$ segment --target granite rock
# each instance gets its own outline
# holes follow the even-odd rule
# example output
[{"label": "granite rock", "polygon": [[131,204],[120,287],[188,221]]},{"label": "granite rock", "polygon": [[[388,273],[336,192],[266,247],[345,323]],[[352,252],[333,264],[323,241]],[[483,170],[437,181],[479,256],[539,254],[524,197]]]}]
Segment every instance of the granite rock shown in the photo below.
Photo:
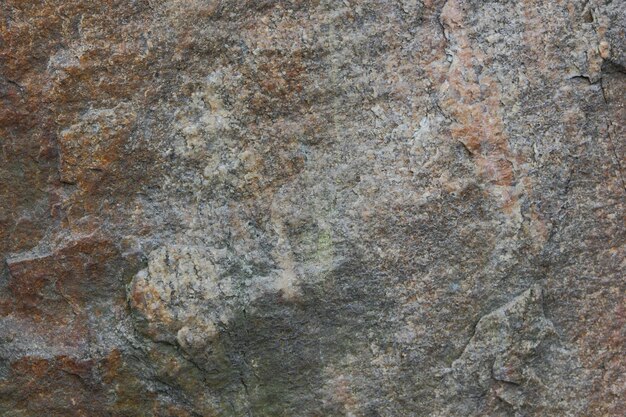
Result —
[{"label": "granite rock", "polygon": [[620,416],[626,414],[626,229],[625,50],[626,8],[616,0],[310,0],[2,0],[0,10],[0,415],[10,417],[67,416],[111,417],[308,416]]}]

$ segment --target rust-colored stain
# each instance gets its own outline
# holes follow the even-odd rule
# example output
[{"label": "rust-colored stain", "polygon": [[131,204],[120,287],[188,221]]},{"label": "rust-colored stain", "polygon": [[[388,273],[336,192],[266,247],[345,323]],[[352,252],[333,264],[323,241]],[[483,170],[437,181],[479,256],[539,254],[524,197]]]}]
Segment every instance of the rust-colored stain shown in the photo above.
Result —
[{"label": "rust-colored stain", "polygon": [[474,45],[470,31],[466,26],[465,19],[461,4],[456,0],[451,0],[445,3],[440,18],[450,42],[453,43],[451,62],[436,62],[427,69],[432,77],[439,82],[442,99],[439,104],[446,117],[451,119],[449,130],[452,139],[462,143],[469,153],[475,164],[478,174],[494,188],[494,195],[501,200],[503,211],[510,214],[517,203],[517,193],[512,190],[516,183],[515,164],[520,163],[521,159],[510,150],[504,124],[500,83],[485,71],[491,63],[492,59]]}]

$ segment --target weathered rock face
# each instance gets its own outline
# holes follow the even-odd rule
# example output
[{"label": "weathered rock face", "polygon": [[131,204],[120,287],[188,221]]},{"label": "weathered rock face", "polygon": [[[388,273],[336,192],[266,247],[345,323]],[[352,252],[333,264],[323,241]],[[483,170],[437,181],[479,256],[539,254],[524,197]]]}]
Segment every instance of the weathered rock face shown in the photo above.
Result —
[{"label": "weathered rock face", "polygon": [[616,0],[392,0],[161,0],[2,0],[0,10],[0,415],[10,417],[63,416],[299,416],[620,416],[626,414],[626,280],[625,173],[626,7]]}]

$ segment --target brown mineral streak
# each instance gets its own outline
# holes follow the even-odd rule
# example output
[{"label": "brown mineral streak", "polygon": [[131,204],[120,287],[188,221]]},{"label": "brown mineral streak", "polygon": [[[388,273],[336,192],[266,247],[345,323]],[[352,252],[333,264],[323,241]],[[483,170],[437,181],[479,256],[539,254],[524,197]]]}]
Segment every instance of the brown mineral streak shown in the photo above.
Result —
[{"label": "brown mineral streak", "polygon": [[[502,120],[500,104],[501,100],[499,83],[490,77],[476,72],[476,66],[489,66],[489,59],[479,49],[472,46],[472,42],[466,34],[463,15],[458,0],[448,0],[442,10],[440,18],[447,32],[447,36],[457,44],[459,49],[455,54],[448,70],[445,83],[441,90],[443,96],[448,97],[439,104],[453,121],[450,130],[453,139],[460,141],[469,151],[476,162],[479,173],[488,181],[497,186],[509,187],[514,186],[513,157],[510,152]],[[508,211],[514,204],[515,196],[509,192],[505,198],[504,206]]]}]

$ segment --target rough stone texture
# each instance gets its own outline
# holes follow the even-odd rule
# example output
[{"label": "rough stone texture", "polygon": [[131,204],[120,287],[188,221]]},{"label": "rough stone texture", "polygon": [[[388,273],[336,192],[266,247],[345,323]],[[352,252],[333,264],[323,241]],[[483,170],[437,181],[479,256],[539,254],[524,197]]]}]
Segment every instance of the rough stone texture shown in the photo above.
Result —
[{"label": "rough stone texture", "polygon": [[626,415],[626,280],[625,173],[626,7],[619,0],[0,0],[0,413],[3,417],[382,416],[620,416]]}]

